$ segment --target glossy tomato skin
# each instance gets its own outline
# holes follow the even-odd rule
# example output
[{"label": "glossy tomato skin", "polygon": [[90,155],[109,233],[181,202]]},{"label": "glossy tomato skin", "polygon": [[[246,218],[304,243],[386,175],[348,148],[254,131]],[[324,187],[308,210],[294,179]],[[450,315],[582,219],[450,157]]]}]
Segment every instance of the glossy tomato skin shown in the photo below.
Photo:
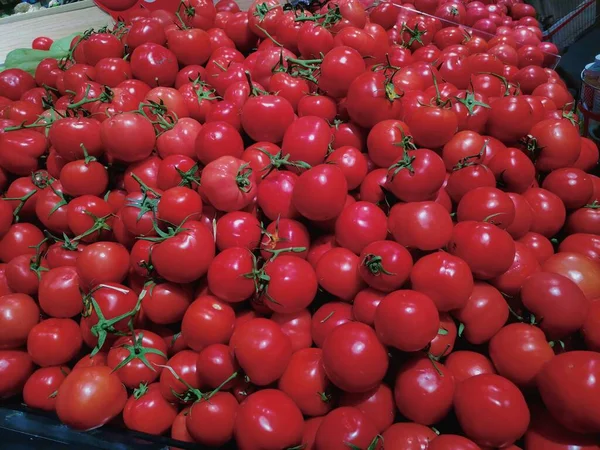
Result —
[{"label": "glossy tomato skin", "polygon": [[348,392],[356,393],[365,392],[377,386],[382,380],[388,366],[387,352],[372,329],[363,323],[346,323],[333,329],[326,338],[323,347],[323,364],[327,375],[333,384]]},{"label": "glossy tomato skin", "polygon": [[351,322],[353,318],[352,313],[352,307],[348,303],[336,302],[330,302],[321,306],[313,315],[311,322],[311,333],[313,341],[317,347],[322,348],[326,339],[333,330],[339,326],[348,322]]},{"label": "glossy tomato skin", "polygon": [[586,297],[590,300],[600,297],[600,283],[598,283],[598,276],[600,272],[600,265],[587,257],[581,254],[569,252],[560,252],[548,258],[542,265],[542,270],[559,274],[571,279],[583,292]]},{"label": "glossy tomato skin", "polygon": [[361,261],[359,272],[364,281],[372,288],[385,292],[390,292],[399,288],[406,282],[413,267],[413,261],[412,257],[406,248],[396,242],[380,240],[381,241],[375,241],[364,247],[360,255]]},{"label": "glossy tomato skin", "polygon": [[29,333],[40,320],[40,311],[36,303],[29,295],[17,293],[12,293],[0,297],[0,349],[15,349],[20,347],[26,343]]},{"label": "glossy tomato skin", "polygon": [[249,274],[254,270],[254,261],[252,253],[247,248],[237,247],[231,247],[218,254],[210,265],[207,276],[208,286],[211,292],[220,299],[232,303],[242,302],[250,297],[255,291],[255,286],[252,278],[243,276]]},{"label": "glossy tomato skin", "polygon": [[[167,346],[163,339],[155,333],[145,330],[135,330],[135,335],[122,337],[117,340],[109,351],[107,357],[107,366],[111,368],[125,386],[131,389],[135,389],[142,383],[151,383],[157,380],[162,370],[161,366],[167,362]],[[147,366],[140,356],[136,355],[143,355],[151,367]],[[133,340],[135,339],[139,348],[136,353],[135,348],[130,347],[135,345]],[[143,354],[145,349],[154,349]],[[134,357],[128,361],[133,351]]]},{"label": "glossy tomato skin", "polygon": [[282,313],[292,313],[297,312],[309,306],[312,302],[317,292],[318,287],[317,278],[315,271],[309,262],[297,256],[281,254],[273,260],[268,262],[263,268],[266,274],[270,279],[262,300],[272,311]]},{"label": "glossy tomato skin", "polygon": [[252,394],[240,405],[234,425],[234,435],[240,450],[257,450],[267,448],[286,448],[296,446],[301,442],[304,422],[301,412],[291,398],[281,391],[273,389],[266,389]]},{"label": "glossy tomato skin", "polygon": [[168,402],[162,396],[160,392],[160,387],[158,383],[154,383],[134,391],[134,394],[129,398],[124,407],[123,414],[123,420],[128,429],[132,430],[156,435],[160,435],[169,430],[177,415],[177,410],[176,406]]},{"label": "glossy tomato skin", "polygon": [[[545,365],[537,378],[538,387],[544,403],[554,418],[567,429],[579,433],[594,433],[599,428],[598,415],[593,412],[593,405],[597,403],[600,390],[598,383],[598,372],[600,368],[600,358],[597,353],[586,351],[573,351],[558,355]],[[569,383],[562,383],[561,380],[569,380]]]},{"label": "glossy tomato skin", "polygon": [[425,347],[438,334],[439,324],[439,314],[434,302],[425,294],[411,290],[398,290],[387,295],[378,305],[375,314],[375,329],[380,340],[385,344],[396,348],[402,351],[417,351]]},{"label": "glossy tomato skin", "polygon": [[352,251],[357,254],[360,254],[366,246],[376,241],[384,240],[387,235],[387,218],[381,209],[372,203],[359,201],[345,207],[337,218],[335,226],[336,240],[339,245]]},{"label": "glossy tomato skin", "polygon": [[505,272],[511,265],[514,259],[515,251],[515,245],[511,236],[505,231],[489,223],[472,221],[460,222],[454,226],[452,238],[448,245],[448,252],[466,261],[475,277],[483,280],[493,278]]},{"label": "glossy tomato skin", "polygon": [[[316,433],[315,440],[315,449],[330,449],[341,450],[351,444],[361,448],[369,447],[377,436],[377,430],[366,415],[356,408],[346,406],[337,408],[329,413],[323,420]],[[378,449],[382,449],[379,442],[373,448]]]},{"label": "glossy tomato skin", "polygon": [[30,331],[27,340],[27,349],[34,362],[41,367],[56,366],[68,363],[77,355],[82,346],[82,338],[78,324],[74,320],[68,319],[63,319],[51,318],[42,321],[34,326]]},{"label": "glossy tomato skin", "polygon": [[360,290],[364,288],[365,284],[359,273],[360,259],[354,252],[342,247],[334,247],[325,252],[319,259],[316,264],[315,270],[318,283],[323,289],[345,301],[350,302]]},{"label": "glossy tomato skin", "polygon": [[423,425],[431,425],[438,422],[447,415],[452,405],[455,386],[454,378],[451,372],[441,363],[434,363],[426,356],[419,356],[405,363],[401,366],[396,378],[394,389],[395,402],[401,414],[416,423]]},{"label": "glossy tomato skin", "polygon": [[[530,276],[523,284],[520,294],[523,305],[535,316],[544,318],[540,326],[550,339],[561,339],[580,329],[584,322],[589,306],[589,301],[575,282],[560,274],[545,272],[539,272]],[[566,297],[570,300],[565,302]]]},{"label": "glossy tomato skin", "polygon": [[78,257],[76,263],[77,273],[83,286],[90,288],[96,285],[109,282],[116,283],[120,283],[126,278],[129,265],[129,254],[126,248],[118,243],[106,241],[94,243],[86,247]]},{"label": "glossy tomato skin", "polygon": [[330,393],[330,382],[325,373],[322,363],[322,350],[317,348],[306,348],[298,351],[293,354],[288,366],[278,382],[278,388],[285,393],[297,404],[303,414],[307,416],[321,416],[327,414],[332,408]]},{"label": "glossy tomato skin", "polygon": [[[175,373],[188,384],[194,388],[201,388],[201,381],[199,373],[197,370],[197,353],[190,350],[182,350],[174,355],[168,360],[166,365],[172,368]],[[168,370],[162,370],[159,380],[161,393],[166,400],[172,403],[175,402],[186,403],[177,396],[187,392],[188,387],[180,381]]]},{"label": "glossy tomato skin", "polygon": [[281,330],[278,324],[270,320],[262,318],[255,318],[241,325],[235,329],[230,341],[230,349],[240,366],[253,383],[260,386],[265,386],[279,379],[283,374],[292,356],[291,340]]},{"label": "glossy tomato skin", "polygon": [[183,316],[181,328],[182,335],[187,345],[192,349],[196,351],[200,351],[208,345],[220,343],[225,344],[229,343],[230,338],[233,333],[235,324],[235,312],[231,306],[210,295],[203,295],[195,299],[188,307]]},{"label": "glossy tomato skin", "polygon": [[482,374],[467,379],[456,386],[454,405],[458,420],[465,434],[481,445],[497,447],[509,446],[526,433],[530,420],[530,412],[522,394],[516,386],[508,380],[498,375],[492,374]]},{"label": "glossy tomato skin", "polygon": [[446,246],[450,240],[452,235],[452,220],[448,211],[441,205],[435,202],[427,201],[428,202],[400,203],[393,206],[388,217],[388,227],[395,241],[407,247],[427,251],[435,250]]},{"label": "glossy tomato skin", "polygon": [[23,400],[28,406],[46,411],[55,411],[56,392],[71,370],[65,366],[55,366],[37,369],[28,379],[23,388]]},{"label": "glossy tomato skin", "polygon": [[499,374],[510,380],[518,386],[524,388],[535,386],[535,379],[545,363],[551,360],[554,356],[554,352],[548,343],[544,332],[535,326],[523,323],[514,323],[504,327],[490,340],[489,349],[490,356]]},{"label": "glossy tomato skin", "polygon": [[425,256],[418,260],[412,270],[410,276],[412,288],[429,296],[434,302],[439,311],[447,311],[459,309],[465,306],[473,290],[473,276],[467,263],[463,260],[447,253],[439,251]]},{"label": "glossy tomato skin", "polygon": [[152,253],[153,263],[157,273],[167,280],[176,283],[188,283],[198,279],[207,273],[210,265],[215,255],[215,244],[213,235],[201,221],[188,221],[180,232],[155,245]]},{"label": "glossy tomato skin", "polygon": [[16,350],[0,350],[0,399],[4,399],[12,397],[21,392],[26,382],[34,370],[34,364],[27,352]]},{"label": "glossy tomato skin", "polygon": [[506,301],[498,289],[485,282],[480,281],[476,281],[469,299],[463,308],[452,311],[452,315],[464,325],[464,336],[468,342],[478,345],[489,341],[505,324],[509,316],[509,308]]},{"label": "glossy tomato skin", "polygon": [[446,434],[440,436],[430,443],[427,448],[433,450],[480,450],[480,447],[471,440],[459,435]]},{"label": "glossy tomato skin", "polygon": [[408,450],[420,450],[427,449],[431,443],[437,436],[430,427],[410,422],[399,422],[392,425],[382,433],[383,440],[386,445],[390,445],[393,448],[400,448]]},{"label": "glossy tomato skin", "polygon": [[303,216],[310,220],[321,221],[329,220],[335,218],[340,215],[345,205],[348,188],[346,179],[343,172],[340,168],[333,165],[325,164],[320,164],[313,167],[300,175],[294,186],[292,198],[292,203],[299,212]]},{"label": "glossy tomato skin", "polygon": [[446,368],[453,374],[455,382],[457,384],[471,377],[486,373],[497,373],[491,360],[484,355],[473,351],[453,351],[445,361]]},{"label": "glossy tomato skin", "polygon": [[228,392],[219,391],[211,394],[209,398],[199,400],[193,404],[187,417],[186,423],[188,431],[195,441],[202,445],[207,445],[213,447],[218,447],[223,445],[230,441],[233,436],[234,426],[237,412],[239,408],[239,404],[234,395]]},{"label": "glossy tomato skin", "polygon": [[119,414],[123,409],[127,400],[127,393],[116,374],[107,366],[98,366],[77,369],[69,374],[60,386],[56,399],[56,411],[60,420],[72,428],[80,430],[90,430],[102,426]]}]

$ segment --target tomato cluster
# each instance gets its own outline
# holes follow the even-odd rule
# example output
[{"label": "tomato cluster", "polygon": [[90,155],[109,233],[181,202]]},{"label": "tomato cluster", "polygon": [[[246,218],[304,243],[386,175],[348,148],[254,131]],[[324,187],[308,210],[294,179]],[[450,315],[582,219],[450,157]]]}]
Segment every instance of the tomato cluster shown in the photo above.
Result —
[{"label": "tomato cluster", "polygon": [[0,72],[0,385],[0,399],[20,396],[29,407],[56,412],[63,424],[86,431],[121,418],[128,429],[219,448],[233,441],[242,450],[432,449],[599,449],[600,422],[600,185],[597,144],[579,135],[572,96],[553,68],[557,48],[544,41],[532,7],[516,0],[380,2],[366,9],[358,0],[334,0],[310,7],[257,0],[244,12],[231,0],[183,0],[177,13],[140,10],[111,29],[88,31],[74,39],[67,59],[41,61],[33,76],[19,68]]}]

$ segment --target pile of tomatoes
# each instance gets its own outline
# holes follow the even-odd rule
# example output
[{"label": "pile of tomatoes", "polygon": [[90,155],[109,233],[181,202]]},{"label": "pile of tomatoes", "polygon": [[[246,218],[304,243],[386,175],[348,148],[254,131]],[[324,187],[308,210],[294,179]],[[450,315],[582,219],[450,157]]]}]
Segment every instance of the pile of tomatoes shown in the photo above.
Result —
[{"label": "pile of tomatoes", "polygon": [[579,134],[573,98],[554,69],[556,47],[543,41],[533,8],[517,0],[380,2],[366,8],[357,0],[335,0],[312,6],[257,0],[244,12],[231,0],[183,0],[177,12],[138,10],[111,29],[90,30],[75,38],[65,60],[43,59],[33,75],[14,67],[0,75],[0,397],[56,413],[62,422],[80,431],[111,424],[217,448],[233,441],[241,450],[343,450],[600,449],[600,185],[597,144]]}]

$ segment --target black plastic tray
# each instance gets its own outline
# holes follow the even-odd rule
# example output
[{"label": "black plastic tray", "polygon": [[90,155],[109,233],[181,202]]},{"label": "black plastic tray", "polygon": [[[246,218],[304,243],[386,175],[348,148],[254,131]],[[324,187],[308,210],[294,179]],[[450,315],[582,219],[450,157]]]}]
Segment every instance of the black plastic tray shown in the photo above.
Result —
[{"label": "black plastic tray", "polygon": [[154,436],[109,426],[86,432],[76,431],[59,422],[56,416],[52,414],[46,414],[17,404],[0,406],[0,448],[14,450],[63,449],[67,447],[72,447],[80,449],[133,450],[165,450],[170,448],[193,449],[203,448],[197,444],[186,443],[161,436]]}]

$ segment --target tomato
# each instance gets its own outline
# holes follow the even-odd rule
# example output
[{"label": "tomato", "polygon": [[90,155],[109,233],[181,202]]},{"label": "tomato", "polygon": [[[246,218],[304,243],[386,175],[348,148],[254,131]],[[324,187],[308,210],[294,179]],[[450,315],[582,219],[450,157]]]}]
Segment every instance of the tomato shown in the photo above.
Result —
[{"label": "tomato", "polygon": [[460,258],[444,252],[435,252],[420,259],[416,262],[410,274],[412,289],[420,292],[431,298],[439,311],[449,311],[465,307],[473,291],[473,276],[467,263]]},{"label": "tomato", "polygon": [[19,129],[14,131],[0,133],[0,167],[8,172],[20,175],[28,175],[38,169],[38,159],[45,153],[48,148],[48,140],[44,135],[36,131],[29,129]]},{"label": "tomato", "polygon": [[384,347],[377,339],[375,332],[365,324],[357,323],[346,323],[331,330],[323,345],[323,364],[327,375],[333,384],[348,392],[365,392],[377,386],[382,380],[388,365],[387,354]]},{"label": "tomato", "polygon": [[377,430],[366,415],[357,408],[347,406],[343,406],[335,409],[325,416],[316,432],[315,441],[315,448],[320,449],[325,449],[340,450],[352,445],[360,448],[382,449],[379,435],[377,437]]},{"label": "tomato", "polygon": [[166,365],[172,368],[177,377],[168,369],[161,371],[159,380],[160,386],[160,392],[167,401],[186,403],[188,400],[184,394],[188,391],[188,385],[195,389],[199,389],[201,382],[199,372],[198,374],[196,363],[198,354],[190,350],[182,350],[176,354],[167,361]]},{"label": "tomato", "polygon": [[422,149],[404,151],[404,154],[393,162],[388,171],[388,181],[386,186],[400,201],[411,202],[426,201],[434,197],[435,195],[443,185],[446,174],[444,163],[441,157],[431,150]]},{"label": "tomato", "polygon": [[340,247],[336,247],[329,250],[321,256],[316,265],[315,271],[319,285],[328,292],[348,302],[352,300],[355,296],[365,285],[359,273],[360,258],[348,249]]},{"label": "tomato", "polygon": [[[321,71],[319,81],[319,87],[330,96],[336,98],[341,98],[346,96],[351,85],[357,77],[365,71],[365,63],[360,53],[356,50],[347,46],[339,46],[325,52],[325,55],[321,64]],[[302,43],[302,38],[303,30],[302,29],[299,36],[300,40],[298,44]],[[301,47],[300,52],[304,54]]]},{"label": "tomato", "polygon": [[282,141],[287,130],[294,120],[294,109],[289,101],[284,97],[272,95],[251,95],[241,109],[241,123],[244,130],[254,141],[264,141],[277,143]]},{"label": "tomato", "polygon": [[18,394],[22,391],[24,386],[34,370],[34,364],[27,352],[15,350],[0,350],[0,399],[6,399]]},{"label": "tomato", "polygon": [[107,357],[107,364],[117,375],[126,387],[133,389],[143,383],[151,383],[157,380],[162,370],[160,366],[165,364],[167,360],[167,346],[163,339],[158,335],[152,332],[145,330],[135,330],[131,336],[123,336],[117,340],[109,351]]},{"label": "tomato", "polygon": [[355,78],[349,86],[346,101],[347,110],[351,120],[360,126],[367,128],[371,128],[381,121],[389,119],[395,119],[402,116],[402,105],[400,99],[400,94],[391,82],[382,71],[376,72],[369,71],[362,74]]},{"label": "tomato", "polygon": [[201,185],[201,191],[215,208],[225,212],[240,210],[244,208],[250,204],[256,195],[256,186],[255,175],[245,162],[237,158],[228,156],[223,156],[207,164],[202,172]]},{"label": "tomato", "polygon": [[600,288],[596,277],[600,269],[597,263],[580,254],[567,252],[561,252],[548,258],[542,265],[543,270],[559,274],[564,276],[575,282],[589,300],[600,297]]},{"label": "tomato", "polygon": [[[301,223],[294,220],[281,218],[270,223],[263,232],[263,236],[260,242],[261,252],[261,256],[266,260],[277,257],[279,250],[292,249],[294,255],[304,259],[306,258],[310,244],[310,237],[308,229]],[[248,248],[256,248],[256,243],[254,246]],[[257,221],[257,226],[260,228]]]},{"label": "tomato", "polygon": [[597,262],[600,262],[600,240],[598,236],[593,234],[577,233],[567,237],[559,244],[559,252],[569,252],[580,253]]},{"label": "tomato", "polygon": [[507,144],[515,142],[526,135],[534,125],[533,120],[533,111],[529,103],[521,97],[507,96],[499,99],[491,103],[491,110],[487,126],[489,134]]},{"label": "tomato", "polygon": [[566,229],[568,233],[588,233],[597,234],[600,227],[600,214],[598,210],[598,204],[593,203],[575,211],[567,218]]},{"label": "tomato", "polygon": [[179,69],[176,54],[172,51],[158,44],[151,42],[147,42],[135,48],[132,53],[130,59],[133,76],[151,86],[173,86],[177,73]]},{"label": "tomato", "polygon": [[464,307],[458,310],[452,311],[452,315],[461,322],[462,326],[460,328],[459,335],[463,334],[468,342],[476,345],[484,343],[490,340],[505,324],[509,315],[509,306],[499,290],[484,282],[477,281],[474,284],[472,293]]},{"label": "tomato", "polygon": [[368,202],[357,202],[344,208],[341,213],[337,218],[335,227],[336,233],[336,240],[339,245],[352,251],[357,254],[361,253],[365,247],[374,242],[385,239],[387,235],[387,220],[385,215],[382,210],[373,204]]},{"label": "tomato", "polygon": [[0,321],[2,324],[0,338],[0,349],[9,349],[18,348],[26,343],[29,333],[38,323],[40,319],[40,312],[38,306],[28,294],[17,293],[0,296]]},{"label": "tomato", "polygon": [[499,152],[489,160],[489,167],[496,177],[496,179],[507,191],[518,193],[523,193],[529,188],[534,180],[536,172],[535,167],[531,161],[521,150],[514,148],[509,148],[504,151]]},{"label": "tomato", "polygon": [[79,352],[83,343],[82,338],[78,324],[74,320],[66,319],[51,318],[42,321],[34,326],[29,332],[27,340],[27,349],[34,363],[42,367],[55,366],[65,364],[72,360]]},{"label": "tomato", "polygon": [[345,175],[349,191],[359,187],[366,176],[368,171],[368,161],[366,155],[360,152],[356,147],[348,146],[343,146],[336,149],[327,157],[326,162],[338,164],[337,165],[341,168]]},{"label": "tomato", "polygon": [[240,366],[253,383],[260,386],[268,385],[281,377],[285,370],[292,356],[291,341],[281,330],[277,324],[267,319],[257,318],[244,323],[235,329],[230,342],[231,350]]},{"label": "tomato", "polygon": [[595,450],[599,447],[593,435],[586,435],[573,432],[566,429],[553,418],[542,406],[536,405],[532,412],[532,423],[525,436],[525,447],[532,450],[539,450],[543,449],[554,450],[562,450],[570,448],[577,448],[583,450]]},{"label": "tomato", "polygon": [[330,383],[325,373],[322,363],[322,349],[305,348],[294,353],[286,369],[278,382],[278,388],[289,396],[298,406],[303,414],[309,416],[320,416],[328,413],[332,408],[330,390],[331,392]]},{"label": "tomato", "polygon": [[[523,283],[520,294],[523,305],[535,316],[543,319],[540,326],[550,339],[561,339],[580,329],[584,322],[589,305],[588,300],[577,284],[565,276],[555,273],[541,272],[532,275]],[[569,302],[563,302],[563,298],[569,298]]]},{"label": "tomato", "polygon": [[523,323],[514,323],[504,327],[490,340],[489,347],[490,356],[499,374],[510,380],[518,386],[525,388],[535,386],[535,378],[546,362],[550,361],[554,356],[554,352],[549,344],[543,331],[535,326]]},{"label": "tomato", "polygon": [[532,151],[536,158],[535,163],[537,169],[543,172],[549,172],[553,170],[570,166],[576,162],[579,156],[581,147],[581,139],[578,131],[576,127],[566,120],[556,120],[548,119],[538,123],[530,130],[528,137],[528,150]]},{"label": "tomato", "polygon": [[380,340],[387,345],[392,346],[402,351],[416,351],[423,348],[437,336],[440,323],[439,315],[434,302],[426,295],[416,291],[408,290],[400,290],[388,294],[378,305],[375,314],[375,329]]},{"label": "tomato", "polygon": [[134,390],[133,395],[126,401],[123,411],[123,419],[125,424],[128,429],[151,434],[159,435],[169,430],[177,415],[177,408],[162,397],[159,384],[155,383],[150,385],[143,384]]},{"label": "tomato", "polygon": [[537,96],[547,97],[555,102],[557,109],[561,109],[573,102],[573,96],[569,92],[564,86],[560,84],[549,80],[549,82],[539,85],[534,89],[532,95]]},{"label": "tomato", "polygon": [[75,429],[82,430],[90,430],[102,426],[120,413],[123,409],[127,400],[127,393],[116,374],[112,373],[110,368],[105,366],[79,368],[70,373],[60,386],[56,398],[56,411],[59,418],[62,422]]},{"label": "tomato", "polygon": [[391,241],[380,240],[372,242],[365,247],[360,254],[361,264],[359,268],[360,275],[369,286],[384,292],[390,292],[400,288],[408,278],[412,268],[412,257],[405,247],[395,242]]},{"label": "tomato", "polygon": [[406,122],[410,129],[417,145],[427,148],[435,149],[444,146],[455,134],[458,130],[458,117],[451,109],[434,106],[427,106],[419,108],[406,118]]},{"label": "tomato", "polygon": [[471,351],[453,351],[447,358],[445,362],[446,368],[453,374],[455,382],[459,383],[471,377],[486,373],[497,373],[491,360],[484,355]]},{"label": "tomato", "polygon": [[209,345],[220,343],[227,344],[229,341],[234,330],[235,314],[232,308],[227,304],[220,301],[212,296],[206,295],[199,297],[193,302],[189,306],[185,312],[181,326],[183,338],[188,346],[195,351],[199,351]]},{"label": "tomato", "polygon": [[467,222],[460,222],[454,226],[453,235],[447,247],[450,253],[463,259],[470,267],[475,277],[483,280],[493,278],[505,272],[512,264],[515,253],[515,245],[511,236],[505,231],[486,222],[465,221]]},{"label": "tomato", "polygon": [[23,70],[16,68],[8,69],[3,71],[0,77],[0,91],[4,97],[6,97],[14,101],[19,100],[23,93],[37,86],[36,85],[34,78],[28,73]]},{"label": "tomato", "polygon": [[56,395],[58,389],[71,370],[65,366],[48,367],[41,368],[32,373],[23,387],[23,401],[30,407],[40,409],[46,411],[55,411]]},{"label": "tomato", "polygon": [[234,433],[239,450],[257,450],[263,448],[288,448],[299,444],[302,438],[302,432],[304,423],[302,413],[290,397],[278,390],[272,389],[267,389],[251,394],[239,407],[234,427]]},{"label": "tomato", "polygon": [[28,223],[20,223],[12,225],[4,236],[0,241],[0,260],[5,263],[20,255],[27,254],[34,255],[36,252],[36,247],[44,238],[42,232],[35,225]]},{"label": "tomato", "polygon": [[83,286],[91,287],[102,283],[109,282],[119,283],[123,281],[127,274],[129,266],[129,254],[124,246],[113,242],[103,241],[88,245],[79,255],[76,262],[77,273]]},{"label": "tomato", "polygon": [[207,278],[209,290],[220,299],[229,302],[234,303],[241,302],[249,298],[255,291],[254,279],[245,275],[252,273],[254,269],[254,257],[248,248],[232,247],[219,253],[214,259],[210,265]]},{"label": "tomato", "polygon": [[431,425],[440,421],[451,409],[455,386],[454,379],[450,371],[440,363],[431,360],[426,356],[418,356],[403,364],[400,368],[395,380],[394,395],[396,404],[401,414],[412,421],[424,425]]},{"label": "tomato", "polygon": [[340,302],[329,302],[320,307],[313,315],[311,323],[311,331],[312,337],[317,347],[322,348],[326,339],[332,331],[343,324],[352,321],[352,308],[349,304]]},{"label": "tomato", "polygon": [[388,227],[395,241],[408,248],[415,248],[428,251],[438,249],[446,246],[452,237],[452,220],[448,211],[440,204],[430,201],[423,202],[399,203],[393,206],[388,217]]},{"label": "tomato", "polygon": [[429,448],[433,440],[437,438],[437,434],[430,428],[423,425],[410,422],[399,422],[393,424],[382,433],[382,441],[393,448],[402,448],[408,450],[419,450]]},{"label": "tomato", "polygon": [[454,407],[459,423],[465,434],[481,445],[500,447],[508,446],[522,436],[527,429],[530,421],[530,412],[522,394],[516,386],[507,379],[495,374],[481,374],[467,379],[457,385],[454,400]]},{"label": "tomato", "polygon": [[156,139],[154,129],[151,122],[141,115],[134,113],[118,114],[102,122],[100,133],[102,143],[108,155],[118,160],[129,163],[141,161],[148,157],[154,148]]},{"label": "tomato", "polygon": [[202,222],[192,220],[187,222],[172,233],[168,234],[153,247],[152,254],[152,263],[158,274],[168,281],[175,283],[188,283],[196,280],[207,273],[215,254],[215,247],[214,238],[211,232]]},{"label": "tomato", "polygon": [[167,190],[162,193],[157,209],[158,218],[166,223],[182,225],[189,220],[198,221],[202,215],[202,198],[197,192],[189,188],[182,186],[177,186]]},{"label": "tomato", "polygon": [[504,229],[511,225],[515,217],[515,207],[510,197],[505,193],[496,188],[484,187],[479,187],[468,192],[462,197],[458,205],[457,212],[457,218],[459,222],[470,220],[473,221],[486,221]]},{"label": "tomato", "polygon": [[[294,186],[292,198],[293,204],[302,215],[310,220],[315,220],[322,221],[332,219],[338,216],[342,211],[344,207],[348,189],[346,179],[342,170],[334,165],[326,164],[320,164],[313,167],[300,175]],[[285,150],[285,140],[282,148]],[[326,191],[322,188],[326,186]]]},{"label": "tomato", "polygon": [[531,225],[533,221],[533,211],[529,204],[522,195],[515,193],[507,193],[513,203],[515,211],[515,216],[513,221],[506,229],[515,240],[521,238],[527,234],[531,228]]},{"label": "tomato", "polygon": [[431,442],[427,448],[433,450],[478,450],[481,448],[472,441],[462,436],[449,434],[444,434],[435,439]]},{"label": "tomato", "polygon": [[[600,362],[598,354],[594,352],[584,351],[574,351],[565,353],[556,356],[543,367],[537,378],[538,388],[544,403],[553,417],[568,430],[580,433],[594,433],[598,428],[598,417],[593,412],[593,405],[597,402],[599,393],[598,378],[598,369]],[[561,382],[568,379],[568,383]]]},{"label": "tomato", "polygon": [[574,164],[573,167],[589,172],[596,166],[599,158],[598,152],[598,148],[596,144],[588,138],[582,136],[581,141],[581,145],[580,154],[577,160]]}]

